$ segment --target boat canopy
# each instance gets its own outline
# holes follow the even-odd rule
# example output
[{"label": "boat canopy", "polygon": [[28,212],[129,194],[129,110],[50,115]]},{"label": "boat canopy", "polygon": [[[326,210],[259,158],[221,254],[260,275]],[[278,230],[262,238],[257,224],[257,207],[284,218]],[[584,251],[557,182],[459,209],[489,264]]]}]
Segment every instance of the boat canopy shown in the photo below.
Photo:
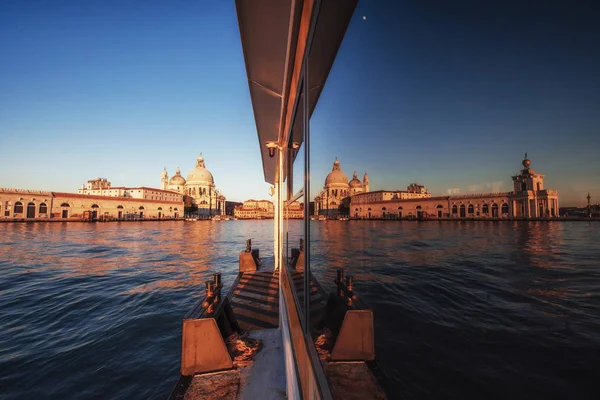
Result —
[{"label": "boat canopy", "polygon": [[[279,152],[268,148],[290,148],[292,143],[302,144],[302,118],[294,118],[297,112],[304,112],[300,109],[303,77],[308,75],[309,102],[309,118],[313,112],[326,81],[356,6],[358,0],[236,0],[237,15],[251,98],[262,158],[265,181],[274,184],[276,180]],[[305,74],[304,65],[308,65],[309,74]],[[308,62],[304,64],[304,58],[308,56]]]}]

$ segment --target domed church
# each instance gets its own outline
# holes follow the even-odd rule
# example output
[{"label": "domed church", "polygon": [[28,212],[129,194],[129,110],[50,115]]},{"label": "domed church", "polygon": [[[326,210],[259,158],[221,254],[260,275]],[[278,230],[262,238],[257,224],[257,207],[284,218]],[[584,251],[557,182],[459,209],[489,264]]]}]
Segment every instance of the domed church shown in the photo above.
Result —
[{"label": "domed church", "polygon": [[179,167],[170,179],[165,167],[162,173],[161,178],[161,189],[177,192],[190,197],[192,201],[198,208],[198,215],[224,215],[226,198],[215,186],[212,173],[206,168],[204,159],[201,153],[193,169],[188,174],[186,179],[182,176]]},{"label": "domed church", "polygon": [[336,156],[332,170],[327,176],[325,180],[325,185],[315,198],[315,214],[337,215],[340,206],[343,204],[344,199],[359,193],[368,192],[370,188],[369,177],[365,174],[362,182],[359,180],[355,170],[353,175],[353,179],[349,182],[347,176],[341,169],[340,162]]}]

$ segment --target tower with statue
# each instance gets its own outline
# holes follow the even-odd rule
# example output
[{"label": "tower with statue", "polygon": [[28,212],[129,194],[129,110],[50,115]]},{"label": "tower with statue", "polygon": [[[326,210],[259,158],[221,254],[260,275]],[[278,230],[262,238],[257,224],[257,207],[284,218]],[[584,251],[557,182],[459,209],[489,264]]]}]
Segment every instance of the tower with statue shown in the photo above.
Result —
[{"label": "tower with statue", "polygon": [[558,194],[556,190],[549,190],[544,188],[544,175],[535,172],[531,167],[531,162],[526,153],[522,164],[524,168],[519,174],[512,177],[514,185],[514,189],[509,196],[509,209],[511,217],[520,218],[538,218],[557,217],[559,208],[558,199]]}]

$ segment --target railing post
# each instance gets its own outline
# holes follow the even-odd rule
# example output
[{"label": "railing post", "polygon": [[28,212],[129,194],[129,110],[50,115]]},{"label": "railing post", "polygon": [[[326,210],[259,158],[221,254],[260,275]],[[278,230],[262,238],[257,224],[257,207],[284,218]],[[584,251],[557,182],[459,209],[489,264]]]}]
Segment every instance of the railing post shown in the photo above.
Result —
[{"label": "railing post", "polygon": [[213,295],[214,293],[214,282],[212,281],[207,281],[205,282],[206,288],[206,296],[207,298]]},{"label": "railing post", "polygon": [[216,273],[212,276],[214,276],[214,284],[215,288],[219,288],[222,287],[221,273]]},{"label": "railing post", "polygon": [[350,276],[346,277],[346,285],[348,290],[351,291],[353,288],[354,278],[353,276]]},{"label": "railing post", "polygon": [[[353,288],[354,278],[353,276],[349,276],[347,277],[346,278],[346,286],[348,293],[349,294],[353,292]],[[353,299],[354,295],[350,296],[348,296],[347,303],[350,306],[352,306],[354,298]]]},{"label": "railing post", "polygon": [[[343,283],[344,279],[344,271],[342,268],[338,268],[337,271],[337,282],[342,283]],[[338,294],[340,297],[344,296],[344,292],[340,287],[338,290]]]}]

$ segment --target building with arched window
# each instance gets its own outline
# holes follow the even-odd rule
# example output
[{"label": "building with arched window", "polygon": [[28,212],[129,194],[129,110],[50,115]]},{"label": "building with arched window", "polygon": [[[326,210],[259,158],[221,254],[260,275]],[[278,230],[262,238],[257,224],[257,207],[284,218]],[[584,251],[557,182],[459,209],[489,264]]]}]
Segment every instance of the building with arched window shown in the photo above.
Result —
[{"label": "building with arched window", "polygon": [[189,196],[193,203],[198,209],[197,213],[200,215],[225,215],[226,197],[216,188],[212,173],[206,168],[205,161],[201,153],[196,162],[195,167],[188,173],[187,178],[183,178],[178,167],[174,176],[169,179],[166,167],[163,171],[161,177],[161,189],[176,192],[182,195]]},{"label": "building with arched window", "polygon": [[152,199],[143,198],[85,194],[42,191],[21,189],[0,189],[0,220],[44,220],[48,219],[59,220],[115,220],[160,219],[175,219],[183,217],[184,204],[180,196],[173,198],[162,199],[158,198]]},{"label": "building with arched window", "polygon": [[317,215],[338,215],[341,209],[347,208],[349,204],[349,198],[357,194],[362,193],[369,192],[370,188],[370,183],[368,175],[365,172],[362,183],[354,170],[353,178],[350,182],[341,168],[340,161],[336,158],[333,164],[332,170],[327,176],[322,190],[317,195],[314,200],[315,207],[314,212]]},{"label": "building with arched window", "polygon": [[544,176],[535,172],[531,167],[531,161],[526,156],[522,163],[525,168],[512,178],[514,185],[513,191],[509,192],[459,195],[432,197],[423,186],[411,184],[406,192],[388,191],[375,191],[367,193],[358,193],[350,197],[350,210],[349,215],[354,218],[380,218],[393,219],[416,218],[438,219],[449,218],[492,218],[496,219],[509,218],[550,218],[559,216],[558,194],[556,190],[548,190],[544,188]]}]

